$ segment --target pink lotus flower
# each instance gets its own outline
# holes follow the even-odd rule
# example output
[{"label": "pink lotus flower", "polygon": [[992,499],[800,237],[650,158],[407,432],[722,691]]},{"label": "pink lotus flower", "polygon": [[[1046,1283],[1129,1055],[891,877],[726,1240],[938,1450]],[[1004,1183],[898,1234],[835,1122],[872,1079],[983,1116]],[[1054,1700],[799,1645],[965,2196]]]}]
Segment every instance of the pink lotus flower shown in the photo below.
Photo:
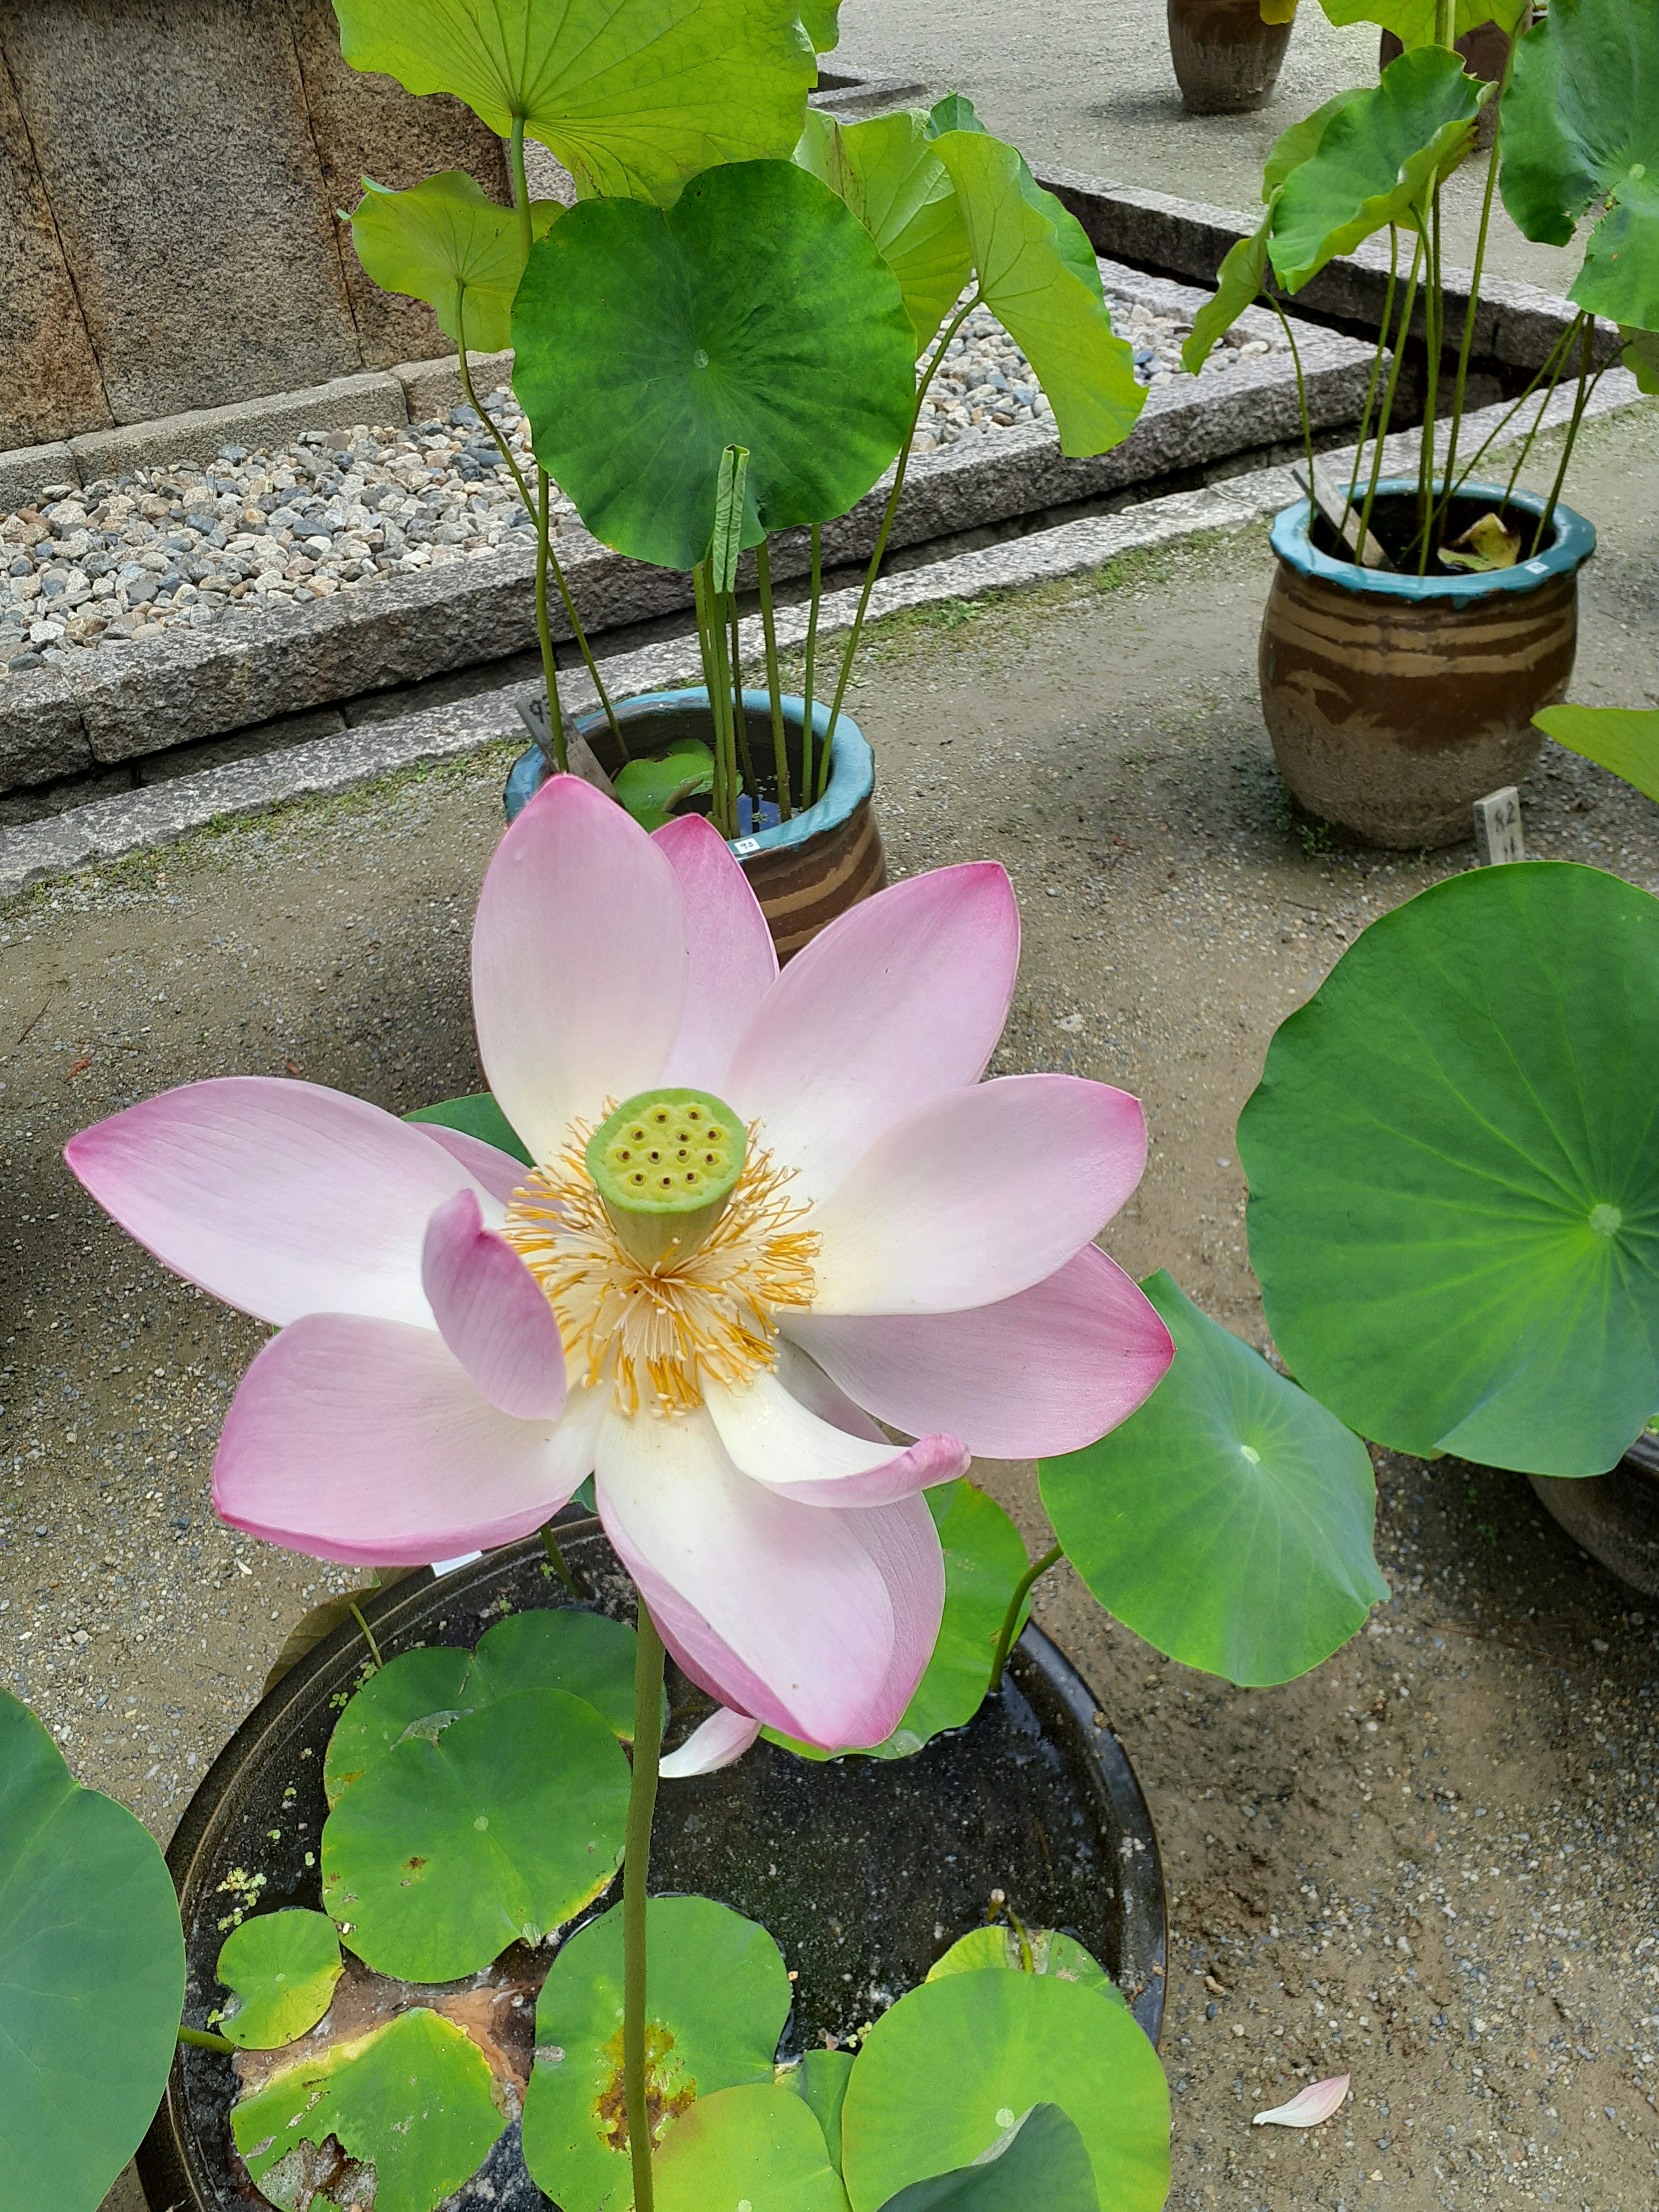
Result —
[{"label": "pink lotus flower", "polygon": [[[174,1272],[280,1329],[254,1361],[228,1415],[214,1472],[215,1505],[234,1526],[333,1560],[423,1563],[522,1537],[558,1510],[591,1470],[605,1529],[685,1672],[738,1713],[823,1746],[877,1743],[896,1726],[933,1650],[943,1602],[942,1553],[921,1491],[963,1473],[972,1452],[1020,1457],[1080,1447],[1125,1418],[1156,1386],[1173,1351],[1154,1309],[1091,1241],[1138,1182],[1146,1146],[1140,1105],[1121,1091],[1055,1073],[980,1080],[1001,1031],[1016,975],[1019,927],[1009,879],[994,864],[954,866],[898,884],[842,917],[781,974],[760,907],[721,839],[699,818],[677,819],[653,838],[580,781],[553,779],[506,834],[485,874],[473,936],[473,1006],[488,1082],[538,1170],[473,1139],[306,1083],[246,1078],[193,1084],[114,1115],[70,1144],[70,1167],[110,1213]],[[676,1264],[647,1267],[618,1241],[583,1162],[587,1134],[617,1104],[666,1085],[717,1093],[750,1131],[743,1175],[707,1242]]]}]

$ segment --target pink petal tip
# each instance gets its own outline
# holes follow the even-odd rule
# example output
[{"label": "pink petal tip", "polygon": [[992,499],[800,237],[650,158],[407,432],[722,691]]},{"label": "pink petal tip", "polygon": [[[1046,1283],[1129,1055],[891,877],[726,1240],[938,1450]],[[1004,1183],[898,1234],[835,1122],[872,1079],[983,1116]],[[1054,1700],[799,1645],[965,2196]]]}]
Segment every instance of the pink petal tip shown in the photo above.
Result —
[{"label": "pink petal tip", "polygon": [[1297,2128],[1311,2128],[1324,2123],[1339,2109],[1347,2096],[1351,2076],[1346,2074],[1310,2085],[1284,2106],[1254,2115],[1253,2125],[1274,2124]]}]

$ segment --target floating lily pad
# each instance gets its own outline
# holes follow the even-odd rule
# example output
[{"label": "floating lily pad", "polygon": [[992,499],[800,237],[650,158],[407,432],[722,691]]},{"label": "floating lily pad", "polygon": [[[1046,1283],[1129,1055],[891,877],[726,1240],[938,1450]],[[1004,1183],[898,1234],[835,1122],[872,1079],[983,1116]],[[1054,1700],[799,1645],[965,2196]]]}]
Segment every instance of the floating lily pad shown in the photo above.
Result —
[{"label": "floating lily pad", "polygon": [[994,1967],[1040,1975],[1049,1974],[1092,1990],[1119,2006],[1127,2004],[1113,1979],[1082,1945],[1062,1931],[1041,1929],[1022,1930],[995,1924],[970,1931],[950,1948],[927,1972],[929,1983],[958,1973]]},{"label": "floating lily pad", "polygon": [[[365,179],[366,196],[351,217],[353,243],[367,276],[385,291],[423,300],[433,307],[441,327],[459,348],[464,337],[469,349],[498,352],[509,343],[511,305],[522,276],[526,252],[518,212],[489,199],[473,178],[461,171],[446,171],[406,191],[392,191]],[[537,202],[531,206],[532,236],[543,236],[565,210],[559,202]]]},{"label": "floating lily pad", "polygon": [[1088,2148],[1078,2127],[1058,2105],[1040,2103],[1017,2121],[988,2152],[969,2166],[913,2184],[890,2200],[883,2212],[1097,2212],[1101,2203]]},{"label": "floating lily pad", "polygon": [[241,1923],[222,1946],[216,1970],[218,1978],[232,1993],[232,2000],[218,2014],[214,2025],[232,2042],[245,2049],[270,2051],[305,2035],[327,2013],[343,1967],[334,1923],[325,1914],[295,1908],[267,1912]]},{"label": "floating lily pad", "polygon": [[501,1697],[532,1689],[559,1689],[592,1705],[622,1741],[632,1741],[636,1638],[633,1629],[605,1615],[560,1606],[514,1613],[488,1632],[477,1645],[465,1685],[465,1703],[477,1708]]},{"label": "floating lily pad", "polygon": [[378,1972],[412,1981],[440,1983],[481,1970],[516,1939],[536,1942],[602,1893],[622,1858],[629,1783],[629,1764],[609,1725],[591,1705],[556,1689],[516,1693],[454,1720],[428,1740],[422,1735],[406,1735],[345,1791],[324,1826],[321,1850],[323,1902],[356,1954]]},{"label": "floating lily pad", "polygon": [[698,2098],[669,2131],[655,2162],[654,2179],[658,2212],[723,2212],[744,2203],[753,2212],[848,2212],[846,2193],[830,2159],[824,2136],[810,2108],[787,2087],[768,2082],[720,2090]]},{"label": "floating lily pad", "polygon": [[[695,2100],[719,2090],[772,2081],[774,2055],[792,2002],[788,1978],[775,1942],[763,1928],[707,1898],[653,1898],[648,1904],[647,2089],[654,2149]],[[623,1939],[619,1906],[579,1930],[560,1950],[544,1984],[537,2012],[537,2057],[523,2113],[524,2154],[532,2176],[565,2212],[623,2212],[632,2201],[623,2070]]]},{"label": "floating lily pad", "polygon": [[818,2049],[806,2051],[799,2063],[784,2075],[785,2085],[806,2103],[815,2117],[824,2138],[832,2164],[839,2172],[842,2152],[842,2111],[854,2057],[850,2051]]},{"label": "floating lily pad", "polygon": [[429,2212],[476,2172],[507,2124],[493,2100],[491,2071],[481,2050],[454,2023],[428,2009],[417,2008],[368,2035],[289,2068],[231,2111],[233,2137],[256,2187],[286,2212],[303,2212],[301,2184],[307,2166],[301,2145],[322,2146],[331,2135],[349,2158],[373,2167],[373,2212]]},{"label": "floating lily pad", "polygon": [[173,1887],[155,1841],[125,1808],[77,1784],[40,1721],[16,1698],[0,1691],[0,2195],[9,2207],[87,2209],[98,2206],[143,2136],[164,2090],[175,2046],[185,1983],[184,1948]]},{"label": "floating lily pad", "polygon": [[1182,1662],[1251,1686],[1286,1681],[1316,1666],[1354,1634],[1389,1590],[1373,1559],[1376,1483],[1365,1446],[1330,1413],[1186,1298],[1169,1274],[1160,1272],[1141,1285],[1176,1340],[1176,1360],[1155,1393],[1115,1431],[1080,1451],[1041,1462],[1041,1491],[1057,1538],[1096,1598],[1127,1626]]},{"label": "floating lily pad", "polygon": [[900,285],[919,355],[929,345],[969,279],[973,260],[954,185],[933,146],[928,116],[905,109],[853,124],[811,108],[795,159],[843,199],[870,234]]},{"label": "floating lily pad", "polygon": [[1620,776],[1650,799],[1659,800],[1659,708],[1625,709],[1568,704],[1543,709],[1533,719],[1554,740]]},{"label": "floating lily pad", "polygon": [[714,761],[709,747],[698,740],[687,738],[658,757],[630,760],[619,769],[613,783],[617,796],[628,812],[649,832],[663,827],[686,799],[713,790]]},{"label": "floating lily pad", "polygon": [[534,1164],[530,1152],[514,1130],[492,1095],[488,1092],[440,1103],[409,1112],[404,1118],[413,1122],[434,1123],[453,1128],[488,1144],[528,1165]]},{"label": "floating lily pad", "polygon": [[1455,875],[1376,921],[1349,948],[1315,997],[1279,1029],[1238,1128],[1238,1152],[1249,1181],[1249,1243],[1273,1336],[1291,1371],[1349,1426],[1389,1447],[1423,1456],[1447,1451],[1489,1465],[1564,1478],[1609,1470],[1659,1406],[1659,1129],[1644,1041],[1659,1033],[1659,900],[1609,874],[1569,863],[1518,863]]},{"label": "floating lily pad", "polygon": [[429,1647],[406,1652],[374,1668],[343,1708],[331,1736],[324,1760],[324,1790],[330,1807],[404,1738],[411,1726],[432,1716],[456,1717],[470,1702],[462,1694],[471,1664],[471,1655],[463,1649]]},{"label": "floating lily pad", "polygon": [[951,1975],[910,1991],[870,2028],[852,2072],[842,2114],[842,2172],[854,2212],[877,2212],[900,2190],[971,2165],[1035,2105],[1058,2104],[1081,2130],[1093,2169],[1100,2212],[1160,2212],[1170,2188],[1169,2094],[1156,2052],[1130,2013],[1076,1984],[1055,1978],[988,1970]]}]

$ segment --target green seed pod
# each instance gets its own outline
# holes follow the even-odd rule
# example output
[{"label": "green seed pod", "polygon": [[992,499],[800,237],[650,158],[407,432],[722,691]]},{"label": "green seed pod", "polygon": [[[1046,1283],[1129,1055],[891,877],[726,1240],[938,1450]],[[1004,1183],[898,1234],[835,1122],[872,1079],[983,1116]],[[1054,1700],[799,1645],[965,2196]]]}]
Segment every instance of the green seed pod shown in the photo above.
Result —
[{"label": "green seed pod", "polygon": [[725,1207],[744,1168],[747,1142],[744,1126],[725,1103],[702,1091],[675,1088],[641,1093],[621,1106],[596,1131],[586,1148],[585,1160],[612,1226],[629,1253],[647,1267],[688,1256],[700,1247]]}]

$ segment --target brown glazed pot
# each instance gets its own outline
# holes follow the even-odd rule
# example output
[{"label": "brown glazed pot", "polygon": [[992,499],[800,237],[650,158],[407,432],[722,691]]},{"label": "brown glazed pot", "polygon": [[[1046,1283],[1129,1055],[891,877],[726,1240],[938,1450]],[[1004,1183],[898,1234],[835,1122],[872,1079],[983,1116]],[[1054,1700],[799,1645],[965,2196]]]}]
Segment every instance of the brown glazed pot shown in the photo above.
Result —
[{"label": "brown glazed pot", "polygon": [[[1322,553],[1310,539],[1306,501],[1280,513],[1271,533],[1277,565],[1261,629],[1259,665],[1263,714],[1284,781],[1304,808],[1382,846],[1402,849],[1436,848],[1471,836],[1473,802],[1525,776],[1542,743],[1532,716],[1565,696],[1577,650],[1578,569],[1595,550],[1595,530],[1581,517],[1558,502],[1549,544],[1537,558],[1484,574],[1409,575],[1366,569]],[[1503,488],[1474,483],[1455,502],[1455,525],[1504,505]],[[1526,529],[1541,517],[1543,501],[1516,491],[1507,504]],[[1381,498],[1414,498],[1415,480],[1383,480]]]},{"label": "brown glazed pot", "polygon": [[1291,33],[1292,22],[1269,23],[1263,21],[1258,0],[1168,0],[1167,21],[1172,62],[1187,112],[1199,114],[1243,112],[1262,108],[1273,94]]},{"label": "brown glazed pot", "polygon": [[[837,722],[830,782],[823,798],[792,819],[730,842],[766,915],[781,962],[787,962],[835,918],[886,885],[884,854],[873,806],[873,762],[870,746],[855,723],[843,713]],[[707,690],[700,687],[651,694],[617,704],[616,711],[632,757],[647,757],[689,738],[714,742]],[[503,796],[509,821],[544,781],[549,769],[539,747],[532,745],[514,766]],[[755,690],[744,694],[748,742],[758,769],[772,761],[774,743],[769,694]],[[574,724],[608,775],[624,764],[605,714],[598,711]],[[805,702],[787,696],[782,702],[791,769],[798,772]],[[815,758],[829,728],[829,711],[821,702],[814,702]]]},{"label": "brown glazed pot", "polygon": [[[1501,86],[1514,40],[1493,21],[1476,26],[1456,42],[1455,50],[1464,61],[1466,73],[1483,82]],[[1490,149],[1496,136],[1499,102],[1495,96],[1482,109],[1478,125],[1477,143],[1482,149]],[[1406,50],[1396,34],[1384,29],[1380,40],[1380,70],[1384,70]],[[1514,36],[1522,35],[1534,21],[1534,9],[1528,5]]]},{"label": "brown glazed pot", "polygon": [[1649,1431],[1638,1437],[1618,1466],[1604,1475],[1577,1480],[1529,1476],[1532,1488],[1548,1512],[1578,1545],[1627,1585],[1649,1598],[1659,1598],[1659,1436]]}]

